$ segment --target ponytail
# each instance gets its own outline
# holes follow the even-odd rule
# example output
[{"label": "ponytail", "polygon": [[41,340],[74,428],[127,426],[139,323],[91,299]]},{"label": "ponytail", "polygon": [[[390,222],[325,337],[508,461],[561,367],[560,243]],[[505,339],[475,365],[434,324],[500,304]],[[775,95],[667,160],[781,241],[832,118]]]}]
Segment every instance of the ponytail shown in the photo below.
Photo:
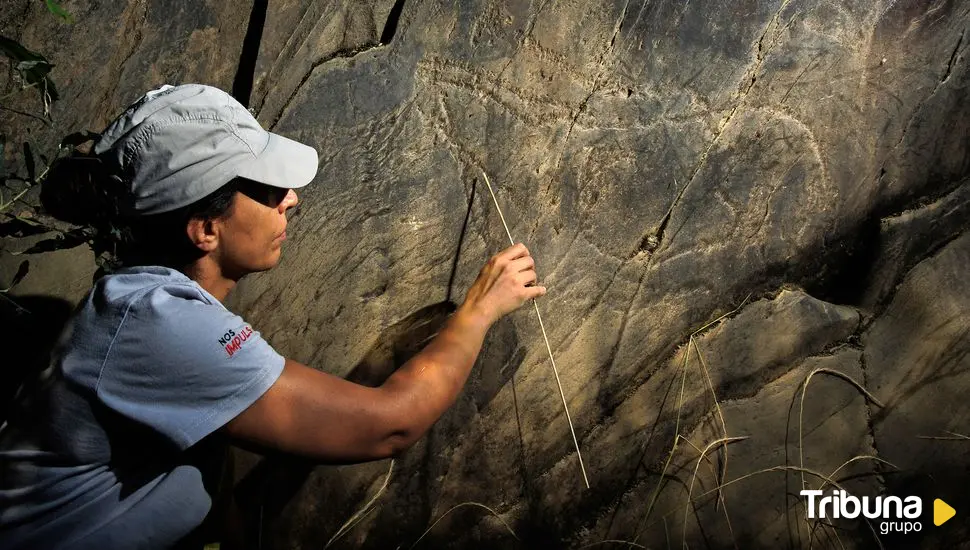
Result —
[{"label": "ponytail", "polygon": [[77,153],[54,161],[41,188],[41,201],[47,213],[60,220],[85,228],[104,274],[119,268],[143,265],[161,265],[180,270],[200,257],[203,253],[189,241],[185,228],[191,219],[214,219],[227,215],[242,180],[233,180],[203,199],[174,211],[144,216],[133,214],[129,189],[121,179],[106,170],[100,159],[90,154]]}]

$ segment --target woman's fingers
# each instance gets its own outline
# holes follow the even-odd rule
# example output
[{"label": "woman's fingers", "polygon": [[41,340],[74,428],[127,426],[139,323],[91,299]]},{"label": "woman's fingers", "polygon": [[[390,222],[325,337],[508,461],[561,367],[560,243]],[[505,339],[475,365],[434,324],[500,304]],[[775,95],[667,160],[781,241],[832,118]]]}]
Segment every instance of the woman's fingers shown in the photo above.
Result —
[{"label": "woman's fingers", "polygon": [[522,271],[516,274],[515,278],[518,283],[523,286],[528,286],[537,281],[537,273],[533,270],[525,270],[527,271]]},{"label": "woman's fingers", "polygon": [[495,258],[510,261],[529,255],[529,252],[523,243],[517,243],[496,254]]},{"label": "woman's fingers", "polygon": [[520,272],[530,270],[534,270],[535,266],[534,258],[530,255],[527,255],[510,261],[508,268],[513,272]]}]

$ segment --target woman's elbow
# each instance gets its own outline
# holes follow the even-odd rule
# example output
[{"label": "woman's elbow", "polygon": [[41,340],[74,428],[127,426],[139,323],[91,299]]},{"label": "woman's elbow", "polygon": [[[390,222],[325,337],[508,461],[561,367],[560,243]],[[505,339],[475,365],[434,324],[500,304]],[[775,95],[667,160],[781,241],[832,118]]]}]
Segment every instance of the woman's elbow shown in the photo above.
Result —
[{"label": "woman's elbow", "polygon": [[423,434],[419,433],[404,431],[396,431],[387,436],[379,443],[377,451],[380,458],[392,458],[401,454],[410,448],[420,439]]}]

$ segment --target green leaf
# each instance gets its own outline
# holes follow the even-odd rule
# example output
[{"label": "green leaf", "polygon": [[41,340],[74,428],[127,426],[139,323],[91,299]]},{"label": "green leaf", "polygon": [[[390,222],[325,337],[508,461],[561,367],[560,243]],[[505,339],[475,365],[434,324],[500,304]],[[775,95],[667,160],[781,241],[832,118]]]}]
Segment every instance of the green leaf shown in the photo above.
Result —
[{"label": "green leaf", "polygon": [[29,184],[32,185],[36,182],[36,166],[34,157],[31,146],[28,142],[23,142],[23,152],[25,164],[27,171]]},{"label": "green leaf", "polygon": [[46,0],[46,4],[49,11],[53,14],[69,24],[73,24],[74,20],[73,16],[58,4],[51,0]]},{"label": "green leaf", "polygon": [[38,53],[28,49],[18,42],[0,35],[0,51],[14,62],[29,61],[33,60],[47,62],[46,58],[42,55]]},{"label": "green leaf", "polygon": [[18,283],[22,281],[27,274],[29,270],[29,260],[24,260],[19,266],[17,271],[12,281],[9,286],[0,290],[0,294],[5,294],[15,287]]},{"label": "green leaf", "polygon": [[59,97],[56,87],[48,75],[54,66],[44,56],[25,47],[16,41],[0,35],[0,52],[10,59],[14,68],[26,86],[37,87],[46,105],[47,101],[56,101]]},{"label": "green leaf", "polygon": [[19,266],[17,272],[8,288],[12,288],[22,281],[24,277],[28,274],[29,270],[29,260],[24,260]]}]

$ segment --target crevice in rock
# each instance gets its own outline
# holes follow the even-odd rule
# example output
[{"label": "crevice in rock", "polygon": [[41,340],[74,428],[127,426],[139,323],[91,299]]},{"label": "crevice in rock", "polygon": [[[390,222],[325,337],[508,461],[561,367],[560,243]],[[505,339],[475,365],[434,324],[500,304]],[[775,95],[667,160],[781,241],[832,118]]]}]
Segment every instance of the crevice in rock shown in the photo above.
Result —
[{"label": "crevice in rock", "polygon": [[342,58],[352,58],[362,53],[383,47],[383,44],[375,42],[370,42],[355,48],[351,48],[338,50],[314,62],[304,75],[300,82],[294,89],[273,120],[268,129],[272,130],[279,122],[298,93],[311,77],[317,68],[335,59]]},{"label": "crevice in rock", "polygon": [[917,267],[922,263],[935,257],[950,244],[964,235],[965,231],[960,231],[946,236],[928,246],[923,253],[915,257],[910,261],[903,264],[904,268],[900,273],[900,276],[895,281],[895,285],[892,291],[881,297],[875,304],[873,308],[874,315],[869,324],[875,321],[876,316],[881,313],[893,302],[899,287],[909,275],[911,271]]},{"label": "crevice in rock", "polygon": [[381,34],[379,41],[380,45],[386,45],[390,44],[394,37],[399,24],[401,15],[403,11],[405,0],[396,0],[390,11]]},{"label": "crevice in rock", "polygon": [[[869,399],[863,399],[865,408],[868,433],[870,440],[870,444],[873,456],[881,459],[878,447],[877,442],[872,411],[872,404]],[[870,387],[865,351],[860,352],[860,368],[863,379],[862,384],[865,389],[871,392]],[[882,462],[875,461],[874,468],[876,475],[875,477],[880,487],[880,492],[884,493],[886,486]]]},{"label": "crevice in rock", "polygon": [[949,60],[943,74],[931,92],[923,99],[917,103],[913,110],[902,131],[898,140],[891,150],[890,154],[896,150],[901,145],[905,138],[907,132],[923,109],[926,103],[930,101],[937,93],[940,89],[949,79],[953,71],[955,62],[959,56],[959,52],[965,34],[965,30],[961,34],[952,52]]},{"label": "crevice in rock", "polygon": [[900,217],[908,213],[918,211],[924,209],[944,200],[965,185],[970,184],[970,174],[966,177],[958,178],[946,183],[932,186],[935,190],[932,192],[923,194],[908,201],[899,203],[890,208],[886,208],[881,216],[882,220]]},{"label": "crevice in rock", "polygon": [[237,68],[232,87],[232,96],[244,106],[249,108],[253,86],[257,61],[267,14],[268,0],[253,0],[253,5],[246,34],[244,38]]},{"label": "crevice in rock", "polygon": [[642,268],[640,276],[636,288],[624,312],[619,329],[617,339],[611,348],[607,358],[603,364],[608,367],[612,366],[623,344],[626,334],[627,326],[635,304],[642,288],[648,269]]},{"label": "crevice in rock", "polygon": [[447,303],[452,301],[454,284],[457,273],[462,248],[466,234],[474,203],[477,185],[477,179],[473,179],[466,213],[459,236],[457,247],[451,269],[447,288],[446,299]]},{"label": "crevice in rock", "polygon": [[629,7],[630,1],[628,0],[625,3],[618,21],[613,34],[610,41],[608,49],[612,49],[615,45],[616,40],[622,30],[624,21]]},{"label": "crevice in rock", "polygon": [[[655,228],[644,236],[635,255],[643,252],[651,254],[661,247],[672,213],[683,197],[686,191],[697,177],[720,138],[727,127],[746,102],[747,97],[756,84],[760,70],[768,53],[777,43],[783,29],[778,27],[781,15],[788,6],[792,0],[785,0],[764,29],[756,44],[754,65],[742,77],[736,103],[725,118],[719,123],[711,141],[692,171],[690,176],[684,185],[678,192],[667,211]],[[769,33],[773,28],[778,31],[769,45],[765,46],[764,42]]]},{"label": "crevice in rock", "polygon": [[946,81],[949,77],[952,71],[953,66],[958,56],[960,47],[964,38],[965,31],[961,33],[961,34],[952,52],[945,71],[939,82],[942,83]]},{"label": "crevice in rock", "polygon": [[[129,61],[138,50],[144,39],[144,31],[147,25],[149,10],[148,3],[142,4],[142,14],[140,23],[126,22],[125,37],[133,33],[135,35],[131,43],[131,47],[117,67],[117,78],[114,84],[105,94],[103,98],[103,104],[112,104],[111,99],[117,94],[118,88],[124,76],[124,70]],[[123,99],[122,104],[126,105],[128,103]],[[131,18],[135,18],[134,13]]]},{"label": "crevice in rock", "polygon": [[405,0],[396,0],[389,13],[380,37],[377,41],[371,41],[352,48],[346,48],[335,51],[319,59],[312,64],[274,117],[268,128],[273,129],[279,122],[300,90],[311,77],[314,71],[319,67],[337,58],[352,58],[362,53],[387,46],[391,43],[396,34],[404,8]]},{"label": "crevice in rock", "polygon": [[[617,37],[621,31],[626,16],[630,1],[627,0],[614,27],[613,33],[608,44],[600,54],[597,59],[596,63],[601,69],[599,73],[594,79],[590,88],[584,99],[580,102],[572,116],[568,127],[562,142],[562,147],[556,161],[555,169],[550,173],[554,174],[557,173],[566,150],[570,136],[578,120],[587,106],[602,84],[607,68],[605,64],[606,55],[613,50],[615,43]],[[546,186],[545,190],[548,192],[552,185],[552,177]],[[536,227],[534,227],[531,233],[535,233]]]}]

